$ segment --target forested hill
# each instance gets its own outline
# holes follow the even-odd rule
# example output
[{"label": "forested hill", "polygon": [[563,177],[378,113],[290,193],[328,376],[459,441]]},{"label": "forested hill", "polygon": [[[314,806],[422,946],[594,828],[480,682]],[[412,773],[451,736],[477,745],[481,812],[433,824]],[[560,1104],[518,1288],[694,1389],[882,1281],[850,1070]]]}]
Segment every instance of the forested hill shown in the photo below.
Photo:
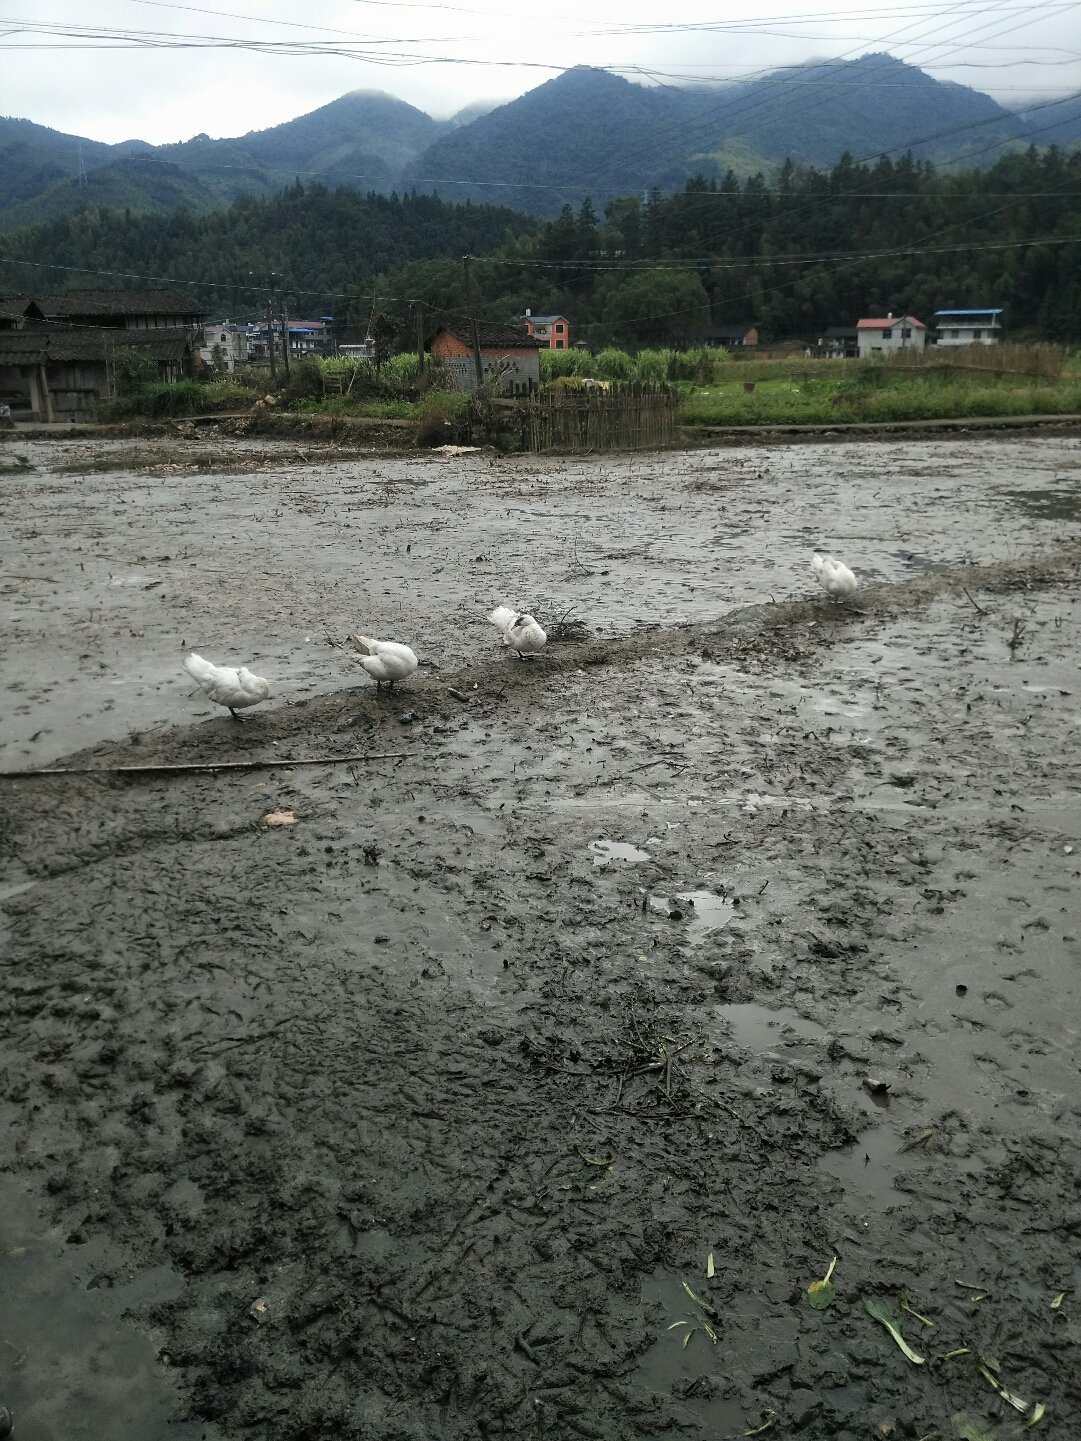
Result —
[{"label": "forested hill", "polygon": [[487,255],[512,235],[524,234],[537,226],[531,218],[498,206],[446,203],[429,196],[363,196],[348,188],[336,189],[297,183],[270,201],[243,198],[217,212],[128,215],[121,211],[94,209],[0,238],[0,292],[54,291],[65,267],[69,286],[123,283],[123,277],[139,276],[175,284],[190,284],[194,301],[211,315],[231,315],[260,309],[264,276],[275,271],[296,312],[342,314],[344,293],[363,289],[370,294],[372,279],[407,262],[441,256]]},{"label": "forested hill", "polygon": [[629,346],[693,342],[728,324],[754,323],[765,337],[815,340],[828,325],[851,325],[860,315],[904,312],[929,320],[937,308],[1002,306],[1011,332],[1072,341],[1081,322],[1081,153],[1033,150],[1005,156],[987,171],[942,172],[909,156],[862,166],[846,158],[829,170],[784,166],[775,179],[696,179],[671,198],[617,198],[599,214],[588,201],[544,224],[508,208],[443,202],[428,196],[381,197],[297,183],[272,201],[241,200],[214,215],[131,216],[99,210],[0,238],[0,291],[54,290],[66,267],[69,285],[110,284],[124,276],[192,286],[193,299],[217,317],[257,312],[267,271],[278,272],[292,311],[366,317],[375,303],[407,322],[410,300],[461,314],[468,309],[460,257],[473,253],[481,315],[512,322],[528,308],[570,316],[576,339]]},{"label": "forested hill", "polygon": [[[811,344],[831,325],[852,326],[860,316],[910,312],[927,321],[943,307],[1003,307],[1009,332],[1047,339],[1074,340],[1081,329],[1081,154],[1033,150],[1004,157],[987,171],[942,172],[909,156],[862,166],[846,158],[829,170],[785,166],[771,185],[760,177],[691,181],[679,195],[643,203],[637,196],[613,201],[599,217],[591,204],[566,209],[532,238],[476,264],[476,277],[485,317],[508,320],[526,309],[569,316],[576,340],[629,347],[692,343],[728,326],[756,324],[765,339],[798,339]],[[384,279],[387,291],[459,311],[467,307],[459,266],[439,260],[407,265]]]}]

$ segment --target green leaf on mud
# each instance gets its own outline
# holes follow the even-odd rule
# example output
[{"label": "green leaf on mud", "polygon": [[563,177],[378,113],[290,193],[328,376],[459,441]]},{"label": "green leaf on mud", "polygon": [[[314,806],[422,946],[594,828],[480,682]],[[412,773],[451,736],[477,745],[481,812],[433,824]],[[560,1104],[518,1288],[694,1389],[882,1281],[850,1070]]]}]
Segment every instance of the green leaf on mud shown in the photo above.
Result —
[{"label": "green leaf on mud", "polygon": [[899,1305],[902,1310],[911,1315],[916,1319],[929,1328],[933,1328],[935,1323],[912,1308],[906,1293],[902,1291],[899,1297]]},{"label": "green leaf on mud", "polygon": [[714,1254],[712,1251],[708,1254],[706,1272],[708,1278],[712,1279],[715,1274]]},{"label": "green leaf on mud", "polygon": [[682,1342],[682,1348],[685,1349],[695,1333],[695,1328],[688,1331]]},{"label": "green leaf on mud", "polygon": [[950,1417],[951,1423],[958,1441],[995,1441],[993,1434],[984,1429],[979,1423],[966,1412],[960,1412]]},{"label": "green leaf on mud", "polygon": [[707,1322],[703,1320],[701,1324],[706,1333],[714,1344],[716,1344],[718,1338],[716,1333]]},{"label": "green leaf on mud", "polygon": [[1012,1393],[1002,1384],[997,1375],[990,1370],[986,1364],[980,1364],[977,1368],[979,1372],[989,1383],[1000,1397],[1015,1409],[1023,1413],[1029,1411],[1029,1403]]},{"label": "green leaf on mud", "polygon": [[582,1161],[591,1166],[606,1168],[611,1166],[613,1161],[612,1157],[607,1159],[588,1156],[580,1150],[576,1149],[576,1153]]},{"label": "green leaf on mud", "polygon": [[831,1279],[837,1264],[837,1258],[833,1257],[825,1277],[821,1280],[814,1281],[807,1288],[808,1301],[812,1308],[821,1310],[826,1308],[836,1299],[836,1289],[833,1285]]},{"label": "green leaf on mud", "polygon": [[751,1438],[762,1434],[774,1426],[778,1418],[777,1412],[771,1411],[767,1413],[767,1420],[756,1428],[740,1433],[741,1441],[745,1438]]},{"label": "green leaf on mud", "polygon": [[1064,1291],[1057,1294],[1053,1299],[1051,1303],[1051,1309],[1057,1310],[1061,1308],[1067,1296],[1068,1292]]},{"label": "green leaf on mud", "polygon": [[702,1310],[707,1313],[715,1316],[716,1312],[710,1305],[697,1296],[686,1282],[681,1279],[681,1284],[685,1292],[696,1305]]},{"label": "green leaf on mud", "polygon": [[878,1299],[863,1299],[866,1313],[885,1327],[890,1333],[901,1351],[912,1364],[919,1365],[924,1364],[924,1358],[916,1353],[908,1344],[901,1333],[899,1320],[893,1316],[886,1306]]},{"label": "green leaf on mud", "polygon": [[680,1327],[689,1326],[690,1322],[686,1320],[679,1320],[670,1324],[666,1329],[670,1331]]},{"label": "green leaf on mud", "polygon": [[1038,1424],[1046,1413],[1048,1407],[1043,1403],[1037,1403],[1034,1407],[1032,1413],[1028,1419],[1026,1425],[1032,1427]]},{"label": "green leaf on mud", "polygon": [[971,1354],[971,1348],[965,1347],[960,1347],[945,1353],[939,1358],[944,1361]]}]

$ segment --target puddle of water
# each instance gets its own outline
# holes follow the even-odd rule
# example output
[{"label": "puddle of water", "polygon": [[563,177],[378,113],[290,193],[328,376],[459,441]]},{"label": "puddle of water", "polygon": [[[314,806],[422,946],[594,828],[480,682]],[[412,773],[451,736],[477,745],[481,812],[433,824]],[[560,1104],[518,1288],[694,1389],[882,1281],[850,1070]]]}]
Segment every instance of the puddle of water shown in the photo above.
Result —
[{"label": "puddle of water", "polygon": [[1024,513],[1037,519],[1081,522],[1081,488],[1073,487],[1067,490],[1025,489],[1002,489],[998,494]]},{"label": "puddle of water", "polygon": [[124,576],[119,575],[111,576],[108,583],[110,588],[124,588],[147,587],[153,582],[151,576],[144,574],[132,574]]},{"label": "puddle of water", "polygon": [[897,558],[905,569],[922,573],[932,574],[950,571],[957,565],[956,559],[934,560],[917,552],[905,550],[898,550],[890,553]]},{"label": "puddle of water", "polygon": [[604,839],[598,839],[590,843],[590,849],[595,867],[606,867],[613,864],[635,864],[651,858],[649,853],[630,844],[614,842]]},{"label": "puddle of water", "polygon": [[[712,1342],[700,1323],[703,1315],[688,1298],[680,1277],[662,1269],[643,1279],[642,1304],[659,1337],[643,1355],[636,1370],[636,1378],[649,1390],[661,1395],[680,1394],[707,1436],[738,1435],[757,1423],[737,1401],[719,1393],[720,1389],[701,1383],[721,1368],[722,1356],[726,1366],[732,1365],[733,1306],[726,1306],[724,1322],[717,1328],[718,1344]],[[755,1314],[740,1316],[738,1330],[742,1346],[760,1354],[781,1337],[777,1327],[788,1337],[797,1327],[793,1317],[772,1317],[765,1313],[769,1304],[751,1296],[745,1301]],[[709,1301],[710,1283],[703,1273],[686,1279],[701,1299]],[[685,1346],[684,1339],[691,1328],[695,1332]],[[681,1320],[689,1325],[666,1328]]]},{"label": "puddle of water", "polygon": [[843,1149],[828,1152],[817,1161],[819,1169],[840,1182],[847,1197],[858,1197],[877,1210],[884,1209],[900,1198],[894,1187],[894,1180],[899,1171],[905,1168],[910,1158],[901,1151],[901,1139],[890,1125],[881,1125],[859,1132],[852,1143]]},{"label": "puddle of water", "polygon": [[676,894],[671,900],[654,894],[648,897],[650,910],[674,920],[687,922],[686,942],[693,946],[701,945],[709,934],[727,925],[734,913],[734,902],[707,890]]},{"label": "puddle of water", "polygon": [[825,1039],[828,1033],[816,1023],[803,1017],[790,1007],[771,1008],[755,1003],[733,1003],[716,1007],[716,1012],[730,1027],[733,1040],[740,1046],[752,1052],[758,1052],[793,1043],[793,1039],[814,1040]]},{"label": "puddle of water", "polygon": [[140,1441],[167,1434],[176,1441],[212,1441],[221,1434],[212,1423],[179,1420],[184,1405],[152,1339],[121,1318],[125,1307],[140,1298],[162,1299],[179,1293],[180,1278],[161,1267],[136,1281],[114,1286],[87,1286],[88,1273],[110,1265],[98,1243],[66,1244],[63,1230],[46,1227],[29,1198],[14,1181],[0,1176],[0,1287],[4,1300],[3,1354],[0,1358],[0,1402],[13,1412],[16,1436],[31,1441]]}]

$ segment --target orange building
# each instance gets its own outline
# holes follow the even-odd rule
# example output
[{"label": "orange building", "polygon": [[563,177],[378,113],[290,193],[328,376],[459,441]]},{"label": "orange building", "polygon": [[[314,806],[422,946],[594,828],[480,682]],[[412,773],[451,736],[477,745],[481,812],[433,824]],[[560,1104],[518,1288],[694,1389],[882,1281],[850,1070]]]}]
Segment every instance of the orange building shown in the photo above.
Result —
[{"label": "orange building", "polygon": [[571,349],[571,329],[569,321],[561,315],[534,315],[527,309],[524,317],[529,335],[535,338],[541,347],[556,350]]},{"label": "orange building", "polygon": [[[481,321],[477,326],[479,337],[484,384],[497,383],[499,389],[505,393],[537,386],[540,382],[539,342],[516,327]],[[467,321],[441,323],[427,343],[427,349],[450,373],[458,390],[476,390],[476,371],[471,324]]]}]

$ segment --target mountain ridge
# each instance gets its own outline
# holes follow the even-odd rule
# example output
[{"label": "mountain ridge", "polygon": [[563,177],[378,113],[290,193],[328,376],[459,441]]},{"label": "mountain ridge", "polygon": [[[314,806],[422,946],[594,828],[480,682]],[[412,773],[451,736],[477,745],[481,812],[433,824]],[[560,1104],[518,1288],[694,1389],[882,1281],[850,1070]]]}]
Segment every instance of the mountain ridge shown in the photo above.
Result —
[{"label": "mountain ridge", "polygon": [[678,190],[695,174],[718,180],[730,169],[741,176],[778,169],[787,158],[798,164],[833,165],[845,151],[859,157],[909,149],[939,165],[980,164],[982,155],[1024,145],[1030,133],[1044,144],[1071,145],[1081,140],[1081,99],[1070,97],[1012,112],[984,93],[934,77],[883,52],[854,59],[814,61],[722,87],[641,85],[604,70],[575,66],[504,104],[478,103],[443,121],[382,91],[357,90],[284,123],[227,139],[201,136],[157,147],[135,138],[110,146],[16,118],[0,118],[0,230],[10,231],[99,205],[146,213],[179,208],[208,212],[242,195],[272,196],[299,178],[383,195],[411,187],[456,200],[491,201],[545,216],[590,197],[598,206],[617,196]]}]

